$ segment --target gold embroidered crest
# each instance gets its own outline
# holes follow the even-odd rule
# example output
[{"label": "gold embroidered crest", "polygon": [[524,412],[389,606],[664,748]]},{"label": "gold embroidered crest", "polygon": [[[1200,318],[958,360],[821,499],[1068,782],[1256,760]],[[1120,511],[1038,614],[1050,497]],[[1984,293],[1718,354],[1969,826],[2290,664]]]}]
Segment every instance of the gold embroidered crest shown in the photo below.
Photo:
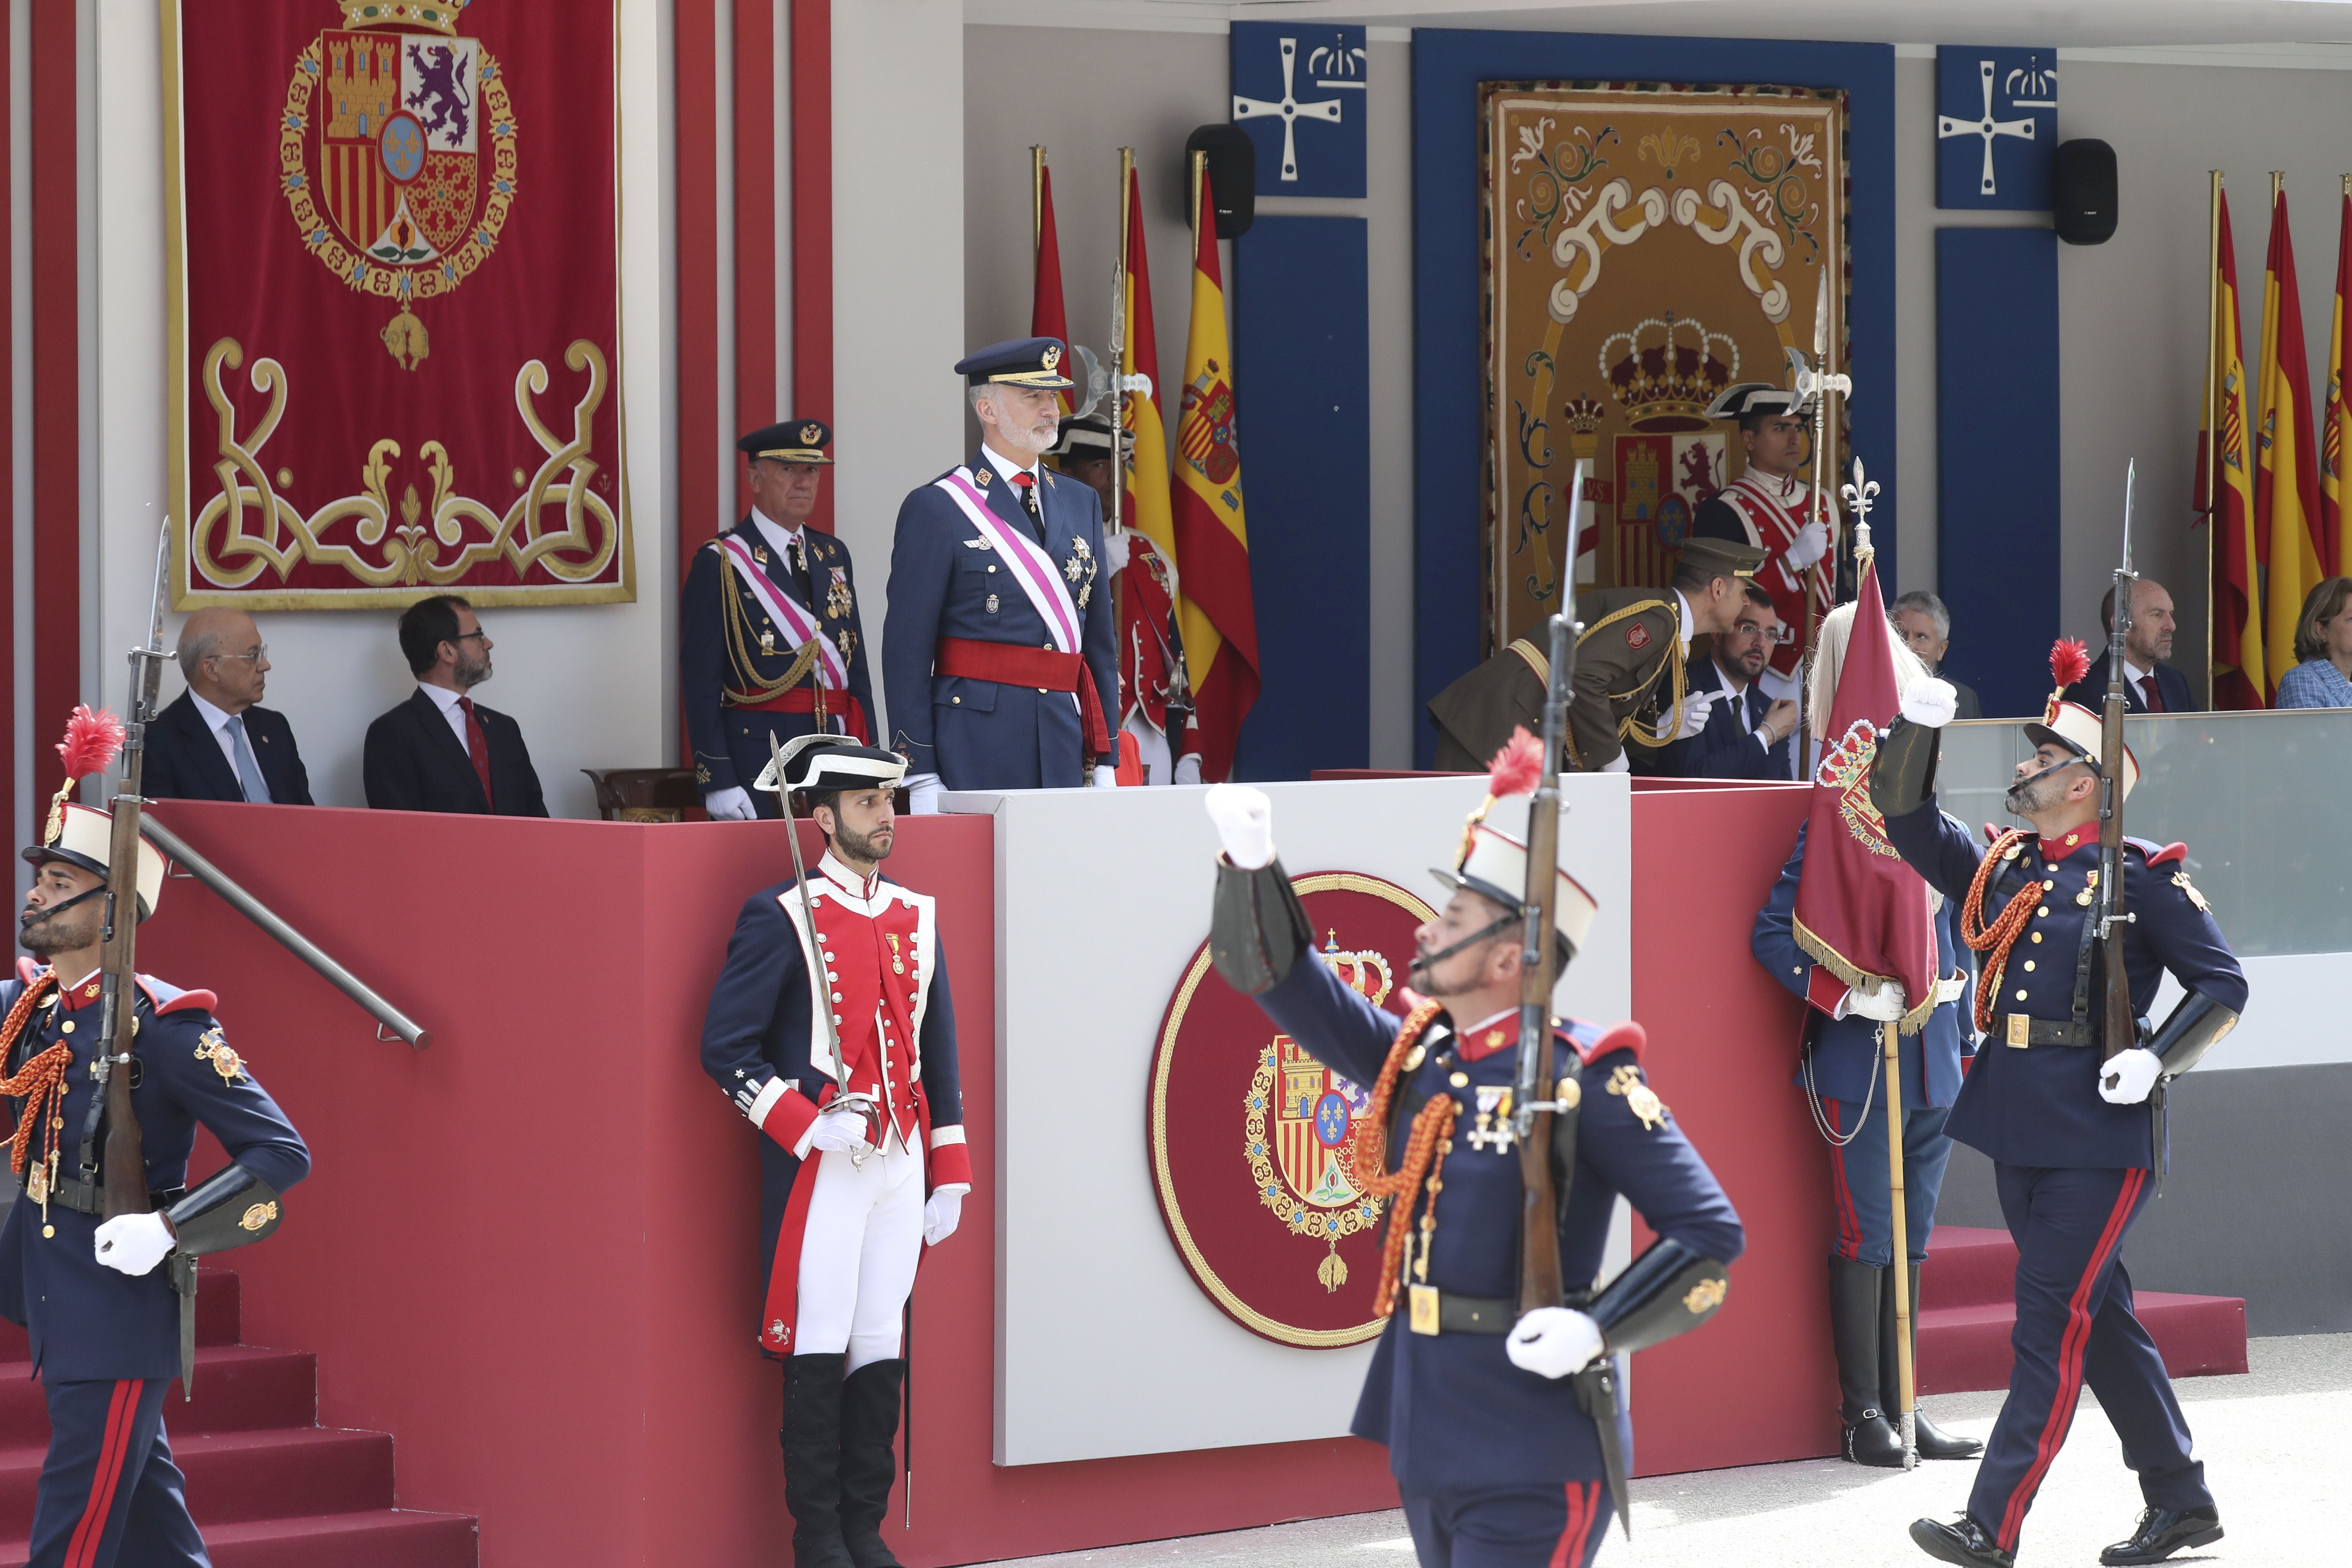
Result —
[{"label": "gold embroidered crest", "polygon": [[819,443],[823,434],[822,427],[814,424],[804,424],[800,430],[800,437],[804,446],[814,447]]},{"label": "gold embroidered crest", "polygon": [[222,1030],[216,1026],[201,1035],[194,1055],[197,1059],[210,1062],[224,1082],[233,1082],[246,1076],[241,1057],[226,1040]]},{"label": "gold embroidered crest", "polygon": [[2184,868],[2176,872],[2171,880],[2195,906],[2200,912],[2210,913],[2210,902],[2193,885],[2187,870]]},{"label": "gold embroidered crest", "polygon": [[275,1202],[253,1205],[245,1211],[238,1222],[240,1227],[248,1231],[258,1231],[277,1219],[278,1213],[278,1205]]},{"label": "gold embroidered crest", "polygon": [[1649,1130],[1655,1131],[1664,1124],[1667,1110],[1654,1091],[1643,1080],[1638,1067],[1626,1063],[1614,1069],[1607,1085],[1607,1091],[1626,1100],[1629,1110]]},{"label": "gold embroidered crest", "polygon": [[1718,1279],[1707,1279],[1694,1286],[1682,1299],[1685,1310],[1695,1316],[1706,1314],[1720,1305],[1727,1294],[1727,1281]]}]

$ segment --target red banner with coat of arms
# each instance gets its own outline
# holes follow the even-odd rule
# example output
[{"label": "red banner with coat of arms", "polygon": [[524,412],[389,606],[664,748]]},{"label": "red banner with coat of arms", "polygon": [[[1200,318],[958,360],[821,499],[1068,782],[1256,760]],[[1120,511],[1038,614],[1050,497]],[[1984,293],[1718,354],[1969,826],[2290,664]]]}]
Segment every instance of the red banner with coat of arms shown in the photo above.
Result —
[{"label": "red banner with coat of arms", "polygon": [[635,597],[621,432],[615,15],[611,0],[239,0],[198,5],[177,0],[164,7],[174,607],[326,608],[403,605],[430,592],[459,592],[478,605],[618,601]]}]

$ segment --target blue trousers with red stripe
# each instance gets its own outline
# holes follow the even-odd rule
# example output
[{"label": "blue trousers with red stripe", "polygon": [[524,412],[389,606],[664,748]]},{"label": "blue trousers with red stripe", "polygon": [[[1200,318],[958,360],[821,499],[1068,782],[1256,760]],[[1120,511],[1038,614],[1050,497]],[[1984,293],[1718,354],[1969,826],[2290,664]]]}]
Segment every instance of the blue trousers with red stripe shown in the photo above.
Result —
[{"label": "blue trousers with red stripe", "polygon": [[27,1568],[209,1568],[210,1559],[185,1505],[184,1479],[172,1458],[161,1416],[169,1379],[60,1382],[44,1385],[53,1433],[40,1479]]},{"label": "blue trousers with red stripe", "polygon": [[2118,1256],[2123,1237],[2154,1189],[2149,1171],[2026,1167],[1995,1163],[2003,1218],[2019,1247],[2011,1386],[1979,1466],[1968,1512],[2006,1551],[2015,1552],[2025,1514],[2069,1430],[2082,1386],[2087,1381],[2115,1428],[2148,1506],[2179,1510],[2213,1507],[2182,1411],[2154,1342],[2134,1314],[2131,1284]]},{"label": "blue trousers with red stripe", "polygon": [[1404,1496],[1403,1506],[1421,1568],[1585,1568],[1596,1559],[1612,1516],[1605,1482],[1584,1480],[1550,1488],[1519,1487]]},{"label": "blue trousers with red stripe", "polygon": [[[1883,1094],[1868,1104],[1824,1097],[1820,1101],[1824,1120],[1840,1138],[1853,1134],[1850,1143],[1830,1145],[1834,1226],[1832,1246],[1837,1257],[1884,1268],[1892,1262],[1892,1205],[1887,1157],[1885,1101]],[[1952,1144],[1945,1131],[1949,1108],[1925,1107],[1904,1111],[1906,1251],[1911,1262],[1923,1261]]]}]

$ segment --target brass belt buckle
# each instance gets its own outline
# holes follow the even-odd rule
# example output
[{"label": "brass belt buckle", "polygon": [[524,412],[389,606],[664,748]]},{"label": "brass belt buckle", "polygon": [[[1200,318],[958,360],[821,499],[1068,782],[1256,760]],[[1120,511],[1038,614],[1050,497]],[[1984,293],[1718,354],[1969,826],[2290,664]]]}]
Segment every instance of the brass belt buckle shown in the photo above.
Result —
[{"label": "brass belt buckle", "polygon": [[1437,1287],[1421,1284],[1408,1286],[1409,1308],[1409,1330],[1415,1333],[1433,1336],[1440,1333],[1440,1292]]},{"label": "brass belt buckle", "polygon": [[2006,1044],[2012,1048],[2027,1048],[2030,1045],[2030,1032],[2032,1020],[2029,1016],[2011,1014],[2006,1016],[2007,1028]]}]

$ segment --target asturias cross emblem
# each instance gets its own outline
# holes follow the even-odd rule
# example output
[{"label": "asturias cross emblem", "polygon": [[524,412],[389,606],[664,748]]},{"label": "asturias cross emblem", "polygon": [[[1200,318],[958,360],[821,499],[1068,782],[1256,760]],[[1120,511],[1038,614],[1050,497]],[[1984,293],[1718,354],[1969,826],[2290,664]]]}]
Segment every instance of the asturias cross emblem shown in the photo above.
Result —
[{"label": "asturias cross emblem", "polygon": [[2030,141],[2036,138],[2035,123],[2031,116],[2011,121],[1996,121],[1993,117],[1994,60],[1980,60],[1979,72],[1982,89],[1982,114],[1979,120],[1969,121],[1948,116],[1938,116],[1937,132],[1938,140],[1965,135],[1979,135],[1984,145],[1980,181],[1980,195],[1990,195],[1996,194],[1993,145],[1997,136],[2010,136]]},{"label": "asturias cross emblem", "polygon": [[1286,183],[1298,180],[1295,132],[1297,120],[1301,114],[1339,124],[1342,118],[1342,103],[1339,99],[1309,103],[1297,102],[1293,88],[1297,40],[1286,37],[1280,40],[1284,92],[1280,101],[1270,102],[1236,94],[1233,100],[1233,118],[1237,121],[1248,118],[1279,114],[1285,123],[1281,178]]}]

